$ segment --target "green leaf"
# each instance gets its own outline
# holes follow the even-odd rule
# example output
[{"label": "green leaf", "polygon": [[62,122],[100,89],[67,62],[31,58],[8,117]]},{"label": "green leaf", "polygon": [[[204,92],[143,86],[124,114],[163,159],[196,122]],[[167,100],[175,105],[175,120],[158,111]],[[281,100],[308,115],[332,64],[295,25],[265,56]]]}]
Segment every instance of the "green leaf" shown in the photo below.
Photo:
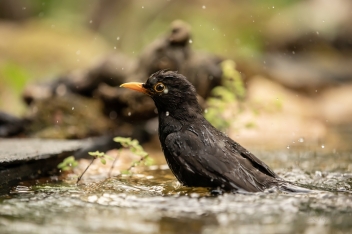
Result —
[{"label": "green leaf", "polygon": [[131,138],[120,137],[116,137],[113,139],[115,142],[122,143],[120,144],[125,143],[129,143],[131,140]]},{"label": "green leaf", "polygon": [[62,170],[64,171],[68,171],[72,169],[71,167],[67,166],[65,167],[63,167]]},{"label": "green leaf", "polygon": [[115,159],[111,156],[106,154],[105,153],[104,158],[112,161],[113,160]]},{"label": "green leaf", "polygon": [[96,156],[96,152],[89,152],[87,153],[91,156]]},{"label": "green leaf", "polygon": [[66,163],[62,162],[58,164],[57,168],[61,169],[66,166]]},{"label": "green leaf", "polygon": [[106,163],[106,162],[105,158],[101,158],[100,161],[101,163],[105,165]]},{"label": "green leaf", "polygon": [[76,161],[75,160],[74,156],[70,156],[66,158],[65,158],[63,162],[68,162],[66,163],[72,162]]},{"label": "green leaf", "polygon": [[247,122],[249,123],[246,123],[245,127],[248,128],[254,128],[256,126],[255,123],[251,122]]},{"label": "green leaf", "polygon": [[149,157],[146,157],[144,163],[145,166],[150,166],[154,164],[154,159]]},{"label": "green leaf", "polygon": [[77,166],[78,166],[78,162],[75,160],[74,156],[70,156],[66,158],[62,162],[57,165],[57,169],[58,168],[65,171],[66,170],[70,170]]},{"label": "green leaf", "polygon": [[105,153],[97,151],[93,152],[88,152],[89,155],[95,157],[100,157],[104,156]]}]

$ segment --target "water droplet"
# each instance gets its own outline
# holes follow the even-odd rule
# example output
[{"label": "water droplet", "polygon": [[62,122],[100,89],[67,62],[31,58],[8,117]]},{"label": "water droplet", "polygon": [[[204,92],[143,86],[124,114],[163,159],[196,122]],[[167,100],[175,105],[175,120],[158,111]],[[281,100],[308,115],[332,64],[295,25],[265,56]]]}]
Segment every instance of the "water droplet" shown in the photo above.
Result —
[{"label": "water droplet", "polygon": [[120,39],[119,35],[116,39],[116,40],[120,40]]},{"label": "water droplet", "polygon": [[202,9],[206,9],[206,6],[204,5],[203,4]]},{"label": "water droplet", "polygon": [[304,137],[303,139],[302,137],[298,139],[298,142],[302,143],[303,141],[304,143]]},{"label": "water droplet", "polygon": [[194,42],[190,39],[189,42],[191,44]]},{"label": "water droplet", "polygon": [[322,144],[321,148],[325,148],[324,144],[323,146]]},{"label": "water droplet", "polygon": [[74,110],[74,107],[72,107],[72,110]]},{"label": "water droplet", "polygon": [[273,9],[276,7],[272,6]]},{"label": "water droplet", "polygon": [[166,116],[169,116],[169,112],[167,110],[166,112]]},{"label": "water droplet", "polygon": [[131,112],[128,112],[128,116],[131,116]]},{"label": "water droplet", "polygon": [[287,149],[290,149],[290,146],[288,144]]},{"label": "water droplet", "polygon": [[142,9],[144,9],[144,6],[142,6]]}]

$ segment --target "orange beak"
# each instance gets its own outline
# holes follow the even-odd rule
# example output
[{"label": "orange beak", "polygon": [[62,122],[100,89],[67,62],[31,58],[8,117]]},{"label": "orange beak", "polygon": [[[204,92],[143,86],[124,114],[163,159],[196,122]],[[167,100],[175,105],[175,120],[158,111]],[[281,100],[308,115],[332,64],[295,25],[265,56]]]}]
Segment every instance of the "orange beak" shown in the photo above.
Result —
[{"label": "orange beak", "polygon": [[143,83],[135,82],[128,82],[130,83],[125,83],[120,85],[120,87],[122,87],[137,91],[145,94],[148,94],[147,88],[146,90],[143,86],[142,87]]}]

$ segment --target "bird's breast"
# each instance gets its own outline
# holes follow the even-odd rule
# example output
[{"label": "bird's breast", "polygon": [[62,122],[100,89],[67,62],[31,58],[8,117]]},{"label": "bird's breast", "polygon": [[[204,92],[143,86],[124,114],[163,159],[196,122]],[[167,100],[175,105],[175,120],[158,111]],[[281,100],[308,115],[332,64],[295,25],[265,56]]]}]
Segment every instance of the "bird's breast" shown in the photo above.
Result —
[{"label": "bird's breast", "polygon": [[179,131],[182,129],[182,123],[179,121],[178,121],[171,116],[169,115],[162,115],[160,112],[159,114],[159,127],[158,132],[159,130],[159,136],[161,144],[163,144],[167,136],[172,133]]}]

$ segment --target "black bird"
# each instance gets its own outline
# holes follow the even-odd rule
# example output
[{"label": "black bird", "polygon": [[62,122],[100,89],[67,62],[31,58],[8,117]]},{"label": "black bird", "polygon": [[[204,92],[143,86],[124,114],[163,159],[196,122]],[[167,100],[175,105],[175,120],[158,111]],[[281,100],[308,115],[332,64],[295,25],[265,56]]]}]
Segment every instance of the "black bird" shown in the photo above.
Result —
[{"label": "black bird", "polygon": [[184,76],[175,72],[162,70],[151,75],[145,83],[139,83],[135,82],[125,83],[120,86],[147,94],[153,99],[158,110],[159,122],[159,137],[166,160],[171,170],[176,177],[182,184],[187,186],[219,188],[226,191],[249,192],[258,192],[275,187],[281,190],[290,191],[306,192],[307,190],[290,184],[280,178],[264,163],[247,150],[211,125],[202,115],[202,110],[198,102],[195,88]]}]

